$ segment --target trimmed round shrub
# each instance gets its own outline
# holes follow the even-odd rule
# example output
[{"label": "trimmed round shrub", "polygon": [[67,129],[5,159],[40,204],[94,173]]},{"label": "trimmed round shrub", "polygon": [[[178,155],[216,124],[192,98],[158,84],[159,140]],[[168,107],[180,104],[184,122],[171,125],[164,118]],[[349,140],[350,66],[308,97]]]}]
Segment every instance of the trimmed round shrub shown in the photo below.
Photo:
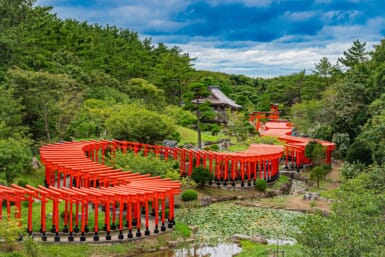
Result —
[{"label": "trimmed round shrub", "polygon": [[25,187],[25,185],[29,184],[24,180],[19,180],[17,183],[18,186]]},{"label": "trimmed round shrub", "polygon": [[257,179],[255,182],[255,186],[256,190],[261,191],[259,192],[264,192],[266,190],[267,186],[267,182],[263,179]]},{"label": "trimmed round shrub", "polygon": [[205,184],[213,179],[213,175],[210,173],[209,169],[201,167],[197,167],[193,169],[191,177],[199,186],[204,187]]},{"label": "trimmed round shrub", "polygon": [[216,144],[210,146],[210,150],[214,151],[218,151],[219,150],[219,146]]},{"label": "trimmed round shrub", "polygon": [[186,202],[186,201],[190,201],[197,200],[198,196],[198,194],[195,190],[189,189],[183,192],[181,196],[182,200]]},{"label": "trimmed round shrub", "polygon": [[[59,214],[61,219],[64,219],[65,215],[65,210],[64,210],[59,213],[61,214]],[[73,209],[72,215],[73,219],[76,217],[76,214],[74,210]],[[69,216],[67,216],[69,220],[70,215],[70,211],[68,209],[67,214]]]}]

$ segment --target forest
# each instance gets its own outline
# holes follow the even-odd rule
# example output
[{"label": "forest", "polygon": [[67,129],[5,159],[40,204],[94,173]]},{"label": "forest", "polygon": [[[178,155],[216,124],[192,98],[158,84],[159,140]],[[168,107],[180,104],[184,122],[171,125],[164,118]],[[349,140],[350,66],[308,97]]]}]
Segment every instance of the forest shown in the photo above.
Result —
[{"label": "forest", "polygon": [[[283,116],[289,118],[296,126],[298,134],[335,142],[337,146],[333,158],[344,161],[341,171],[343,184],[337,195],[338,200],[333,213],[326,218],[319,215],[311,215],[305,219],[302,233],[297,239],[304,249],[305,256],[385,256],[385,38],[368,52],[366,43],[356,39],[348,50],[342,53],[336,64],[332,64],[326,57],[319,60],[312,71],[301,70],[297,73],[268,79],[194,69],[194,58],[180,48],[153,43],[150,38],[140,39],[140,35],[133,30],[57,18],[51,7],[36,6],[34,0],[0,0],[0,174],[2,183],[10,184],[26,173],[32,172],[31,161],[34,156],[38,156],[39,147],[48,143],[85,139],[113,138],[154,144],[161,143],[164,139],[181,140],[181,128],[196,129],[195,107],[189,103],[196,95],[196,84],[204,88],[210,85],[217,85],[227,95],[243,106],[243,110],[232,119],[228,127],[202,122],[202,130],[212,134],[243,135],[240,140],[246,140],[249,136],[248,114],[254,110],[267,111],[272,103],[278,103]],[[208,106],[198,118],[203,120],[216,115]]]}]

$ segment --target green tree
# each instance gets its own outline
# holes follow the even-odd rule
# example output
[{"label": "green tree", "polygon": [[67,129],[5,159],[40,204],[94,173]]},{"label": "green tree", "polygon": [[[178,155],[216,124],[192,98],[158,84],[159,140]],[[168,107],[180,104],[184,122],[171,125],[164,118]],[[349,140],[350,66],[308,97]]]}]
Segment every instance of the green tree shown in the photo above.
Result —
[{"label": "green tree", "polygon": [[314,130],[316,128],[315,124],[320,123],[319,118],[320,113],[323,111],[323,103],[319,100],[311,100],[309,101],[302,101],[304,102],[294,104],[290,109],[291,115],[290,115],[293,122],[298,130],[299,131],[306,134],[311,134]]},{"label": "green tree", "polygon": [[95,99],[86,99],[82,104],[80,108],[77,112],[72,122],[67,135],[73,136],[77,138],[100,137],[105,137],[107,134],[105,123],[106,119],[111,115],[115,101],[112,102]]},{"label": "green tree", "polygon": [[6,89],[0,86],[0,106],[4,107],[0,109],[0,138],[19,137],[26,133],[27,128],[22,124],[23,116],[23,111],[24,109],[19,100],[14,98],[14,91],[12,88]]},{"label": "green tree", "polygon": [[27,141],[24,139],[20,139],[8,138],[6,139],[0,139],[0,161],[1,165],[0,167],[0,171],[3,175],[8,185],[12,183],[16,177],[25,172],[29,171],[32,158],[32,153]]},{"label": "green tree", "polygon": [[353,162],[357,162],[357,161],[362,163],[365,165],[369,165],[373,163],[372,154],[371,150],[368,144],[362,141],[358,140],[355,140],[349,147],[347,151],[346,157],[346,161],[353,163]]},{"label": "green tree", "polygon": [[[46,140],[51,141],[52,137],[52,129],[61,140],[69,127],[76,111],[82,100],[82,92],[80,87],[77,82],[66,75],[60,74],[53,74],[46,72],[37,72],[18,69],[9,70],[9,74],[11,78],[10,85],[15,88],[15,92],[22,97],[22,103],[26,106],[27,114],[26,120],[30,122],[36,119],[43,124]],[[32,132],[38,133],[39,127],[35,127]]]},{"label": "green tree", "polygon": [[353,45],[348,51],[344,51],[343,56],[343,57],[338,58],[338,61],[348,68],[354,68],[354,66],[361,64],[366,61],[368,60],[368,53],[366,50],[366,42],[361,43],[359,40],[355,40],[354,42],[353,40]]},{"label": "green tree", "polygon": [[349,135],[346,133],[334,133],[333,136],[332,140],[336,145],[336,147],[342,156],[345,156],[347,152],[349,146],[350,140]]},{"label": "green tree", "polygon": [[[193,82],[195,83],[191,83],[188,87],[188,91],[184,96],[184,97],[187,102],[186,101],[186,106],[195,109],[197,118],[196,120],[196,124],[198,135],[198,148],[200,149],[202,148],[201,129],[201,123],[203,119],[207,119],[210,115],[212,112],[212,110],[208,104],[199,99],[209,96],[210,94],[205,83],[201,82]],[[190,102],[194,100],[195,101],[195,105]]]},{"label": "green tree", "polygon": [[153,77],[154,83],[164,90],[165,94],[167,97],[167,102],[178,105],[182,103],[182,97],[186,90],[188,85],[191,81],[193,72],[191,61],[195,60],[186,53],[182,53],[181,49],[177,47],[174,47],[168,50],[167,49],[164,44],[159,44],[157,48],[153,50],[159,61],[155,64]]},{"label": "green tree", "polygon": [[184,109],[178,106],[170,105],[168,105],[165,110],[164,114],[165,114],[174,119],[176,124],[186,127],[188,127],[196,123],[196,117],[193,113],[188,110],[184,110]]},{"label": "green tree", "polygon": [[364,170],[366,166],[363,164],[357,161],[355,162],[344,162],[340,170],[340,172],[341,176],[345,179],[352,179],[356,177]]},{"label": "green tree", "polygon": [[225,129],[225,130],[229,135],[234,136],[237,140],[237,142],[245,141],[248,137],[250,133],[250,131],[255,131],[254,127],[250,125],[247,118],[244,113],[239,112],[235,112],[231,113],[228,110],[228,116],[229,118],[228,123]]},{"label": "green tree", "polygon": [[[357,82],[352,76],[333,84],[332,89],[325,95],[324,104],[324,109],[323,113],[328,114],[322,119],[333,128],[332,134],[337,133],[348,133],[350,138],[353,139],[361,132],[362,125],[366,122],[369,116],[367,112],[368,104],[372,101],[368,98],[367,91],[367,86],[366,82]],[[361,71],[352,71],[352,73],[362,74]]]},{"label": "green tree", "polygon": [[310,172],[310,178],[317,183],[317,187],[319,190],[320,185],[320,181],[322,181],[325,177],[327,175],[327,171],[324,167],[320,166],[315,166]]},{"label": "green tree", "polygon": [[[371,111],[374,113],[381,113],[376,115],[369,119],[363,127],[361,134],[358,136],[357,141],[364,142],[368,149],[360,149],[366,152],[358,152],[351,157],[353,161],[355,157],[358,158],[368,160],[363,163],[370,164],[372,160],[379,165],[384,165],[385,147],[384,131],[385,129],[385,112],[384,114],[380,103],[381,101],[374,101],[371,106],[373,106],[377,102],[375,110]],[[373,158],[370,158],[370,153]],[[359,149],[356,150],[359,151]]]},{"label": "green tree", "polygon": [[311,141],[306,145],[305,150],[305,157],[311,159],[313,163],[313,164],[317,166],[323,164],[321,163],[325,160],[326,154],[325,149],[321,144],[316,141]]},{"label": "green tree", "polygon": [[[300,227],[300,232],[296,235],[297,240],[304,248],[304,252],[309,256],[319,256],[323,257],[338,256],[351,256],[355,257],[366,256],[381,256],[385,251],[385,238],[383,232],[385,229],[385,224],[383,218],[383,211],[385,207],[385,188],[383,183],[384,171],[383,167],[374,167],[367,169],[354,179],[348,180],[337,194],[337,199],[332,210],[326,218],[319,215],[308,215],[303,221]],[[381,178],[380,184],[375,178]]]},{"label": "green tree", "polygon": [[326,84],[326,87],[329,86],[329,81],[333,71],[333,68],[328,58],[326,57],[324,57],[320,59],[319,63],[316,63],[314,73],[319,76],[322,77]]},{"label": "green tree", "polygon": [[150,109],[157,110],[162,109],[166,105],[165,98],[163,90],[159,89],[154,85],[143,79],[137,78],[133,79],[129,79],[123,90],[129,97],[130,99],[134,99],[138,101],[146,106]]},{"label": "green tree", "polygon": [[153,144],[159,143],[165,139],[172,139],[173,135],[175,132],[175,126],[173,122],[169,117],[132,105],[125,105],[123,106],[116,106],[116,110],[111,115],[105,122],[107,129],[112,136],[117,139],[123,140],[136,141],[144,143]]},{"label": "green tree", "polygon": [[323,256],[324,257],[329,256],[325,252],[325,246],[330,243],[330,236],[329,232],[331,224],[331,222],[320,215],[306,215],[300,227],[300,231],[297,235],[296,238],[299,243],[304,246],[303,251],[307,256],[312,257],[319,257]]}]

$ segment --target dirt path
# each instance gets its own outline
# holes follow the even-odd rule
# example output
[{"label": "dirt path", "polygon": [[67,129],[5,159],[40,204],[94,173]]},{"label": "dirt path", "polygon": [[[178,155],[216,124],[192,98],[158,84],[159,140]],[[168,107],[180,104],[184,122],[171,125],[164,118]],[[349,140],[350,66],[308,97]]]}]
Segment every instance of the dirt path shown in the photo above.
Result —
[{"label": "dirt path", "polygon": [[334,161],[332,165],[332,169],[327,176],[327,178],[331,179],[331,181],[336,182],[338,182],[340,177],[339,169],[340,169],[342,165],[341,161]]}]

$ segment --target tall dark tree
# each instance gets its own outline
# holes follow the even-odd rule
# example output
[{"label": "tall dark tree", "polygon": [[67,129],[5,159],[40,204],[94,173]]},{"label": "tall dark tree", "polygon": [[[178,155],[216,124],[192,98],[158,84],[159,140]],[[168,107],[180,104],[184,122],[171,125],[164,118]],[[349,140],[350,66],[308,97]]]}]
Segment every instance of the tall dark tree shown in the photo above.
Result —
[{"label": "tall dark tree", "polygon": [[[185,95],[185,98],[187,102],[186,105],[192,107],[195,109],[197,118],[196,124],[198,135],[198,148],[200,149],[202,148],[201,131],[201,126],[202,118],[204,118],[204,116],[202,115],[202,105],[206,104],[201,99],[210,95],[210,93],[208,89],[206,84],[202,82],[193,82],[195,83],[191,83],[188,87],[188,91]],[[206,105],[203,108],[206,112],[209,110],[206,110],[208,106]],[[195,104],[192,104],[193,99]]]}]

